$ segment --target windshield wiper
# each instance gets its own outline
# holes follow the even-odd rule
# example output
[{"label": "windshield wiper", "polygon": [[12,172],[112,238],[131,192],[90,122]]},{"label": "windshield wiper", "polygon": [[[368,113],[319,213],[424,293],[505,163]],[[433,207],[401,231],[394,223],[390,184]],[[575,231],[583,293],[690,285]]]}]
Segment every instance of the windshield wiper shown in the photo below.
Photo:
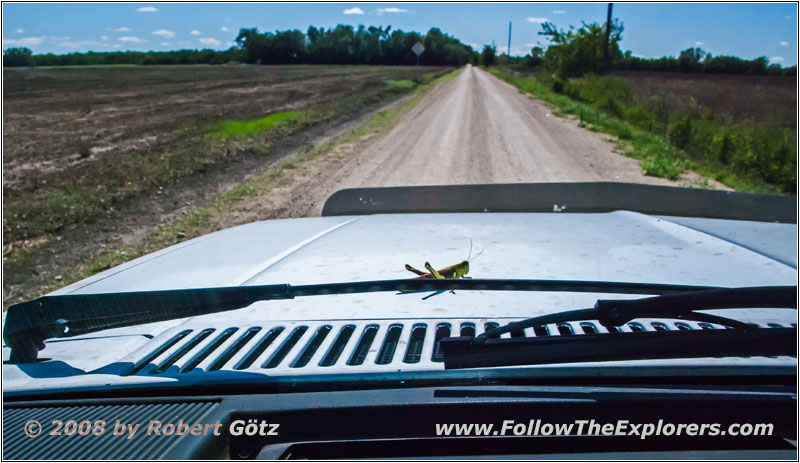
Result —
[{"label": "windshield wiper", "polygon": [[399,279],[295,286],[289,284],[94,294],[47,296],[10,306],[3,328],[3,338],[7,346],[11,348],[10,363],[34,363],[46,339],[69,337],[110,329],[229,311],[246,307],[256,302],[306,296],[398,291],[478,290],[487,291],[540,291],[633,294],[668,294],[711,289],[704,286],[674,285],[639,283],[556,280],[511,279],[469,279],[449,280],[427,279]]},{"label": "windshield wiper", "polygon": [[[633,300],[598,300],[594,308],[573,310],[531,318],[489,330],[476,337],[444,338],[441,343],[446,369],[522,365],[653,359],[734,356],[768,356],[783,355],[796,356],[797,328],[762,328],[729,318],[696,311],[701,310],[787,308],[797,309],[797,288],[792,286],[714,289]],[[622,333],[612,329],[607,333],[523,338],[498,338],[503,334],[546,325],[575,321],[596,321],[608,328],[620,326],[637,318],[669,318],[719,324],[732,329],[640,332]]]}]

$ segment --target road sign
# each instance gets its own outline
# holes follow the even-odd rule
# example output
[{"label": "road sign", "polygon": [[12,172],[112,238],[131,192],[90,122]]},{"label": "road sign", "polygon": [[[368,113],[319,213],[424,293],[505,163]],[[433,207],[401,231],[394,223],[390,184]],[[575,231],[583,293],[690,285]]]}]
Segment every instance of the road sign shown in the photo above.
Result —
[{"label": "road sign", "polygon": [[418,42],[412,47],[412,51],[418,56],[422,54],[425,49],[424,45],[420,42]]}]

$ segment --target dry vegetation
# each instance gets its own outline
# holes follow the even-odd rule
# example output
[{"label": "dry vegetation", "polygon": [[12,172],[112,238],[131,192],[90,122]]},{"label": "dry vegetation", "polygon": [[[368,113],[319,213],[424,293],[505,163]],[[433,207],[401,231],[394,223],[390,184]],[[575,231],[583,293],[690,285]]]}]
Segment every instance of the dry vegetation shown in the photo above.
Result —
[{"label": "dry vegetation", "polygon": [[648,97],[660,94],[668,94],[681,101],[686,102],[692,97],[699,104],[718,112],[726,114],[738,122],[750,120],[760,122],[776,119],[785,127],[794,127],[796,123],[797,93],[797,79],[793,76],[745,75],[716,75],[696,73],[647,72],[637,71],[616,73],[628,80],[633,90]]}]

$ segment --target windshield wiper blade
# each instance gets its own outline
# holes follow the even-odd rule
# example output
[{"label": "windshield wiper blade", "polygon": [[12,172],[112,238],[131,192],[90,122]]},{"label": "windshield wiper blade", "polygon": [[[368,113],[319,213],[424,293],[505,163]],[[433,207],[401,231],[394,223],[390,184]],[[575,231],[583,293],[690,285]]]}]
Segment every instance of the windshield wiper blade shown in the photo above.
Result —
[{"label": "windshield wiper blade", "polygon": [[69,337],[110,329],[222,312],[243,308],[259,301],[286,299],[305,296],[404,291],[470,290],[495,291],[539,291],[632,294],[668,294],[711,289],[704,286],[592,281],[518,279],[470,279],[448,280],[426,279],[398,279],[294,286],[287,284],[132,292],[46,296],[11,306],[8,310],[3,329],[3,338],[7,346],[11,348],[10,363],[27,363],[35,361],[46,339]]},{"label": "windshield wiper blade", "polygon": [[478,343],[505,333],[548,324],[573,321],[596,320],[606,327],[619,326],[629,322],[636,318],[672,318],[715,323],[735,328],[747,329],[752,326],[740,321],[717,315],[695,312],[699,310],[715,310],[749,308],[753,309],[776,308],[797,308],[797,286],[762,286],[760,287],[728,288],[718,288],[673,294],[666,294],[650,298],[626,300],[598,300],[594,308],[574,310],[545,315],[507,324],[487,331],[475,338]]},{"label": "windshield wiper blade", "polygon": [[[507,324],[487,331],[477,337],[444,338],[441,343],[446,369],[522,365],[628,360],[730,356],[747,356],[796,355],[796,328],[760,328],[731,318],[696,312],[698,310],[785,308],[797,309],[797,288],[792,286],[714,289],[631,300],[598,300],[594,308],[573,310],[545,315]],[[596,320],[605,327],[616,327],[637,318],[670,318],[714,323],[733,328],[727,330],[667,331],[621,333],[616,332],[563,336],[547,336],[528,338],[498,338],[502,334],[555,323]]]}]

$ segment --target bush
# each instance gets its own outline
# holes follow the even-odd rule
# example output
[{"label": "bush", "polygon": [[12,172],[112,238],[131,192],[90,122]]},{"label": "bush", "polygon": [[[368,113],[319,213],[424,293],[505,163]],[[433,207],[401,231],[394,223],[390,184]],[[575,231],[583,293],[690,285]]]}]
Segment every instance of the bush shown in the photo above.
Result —
[{"label": "bush", "polygon": [[669,124],[667,134],[671,143],[679,148],[684,148],[688,146],[691,140],[692,134],[692,127],[691,116],[687,114],[683,114],[675,119],[672,123]]}]

